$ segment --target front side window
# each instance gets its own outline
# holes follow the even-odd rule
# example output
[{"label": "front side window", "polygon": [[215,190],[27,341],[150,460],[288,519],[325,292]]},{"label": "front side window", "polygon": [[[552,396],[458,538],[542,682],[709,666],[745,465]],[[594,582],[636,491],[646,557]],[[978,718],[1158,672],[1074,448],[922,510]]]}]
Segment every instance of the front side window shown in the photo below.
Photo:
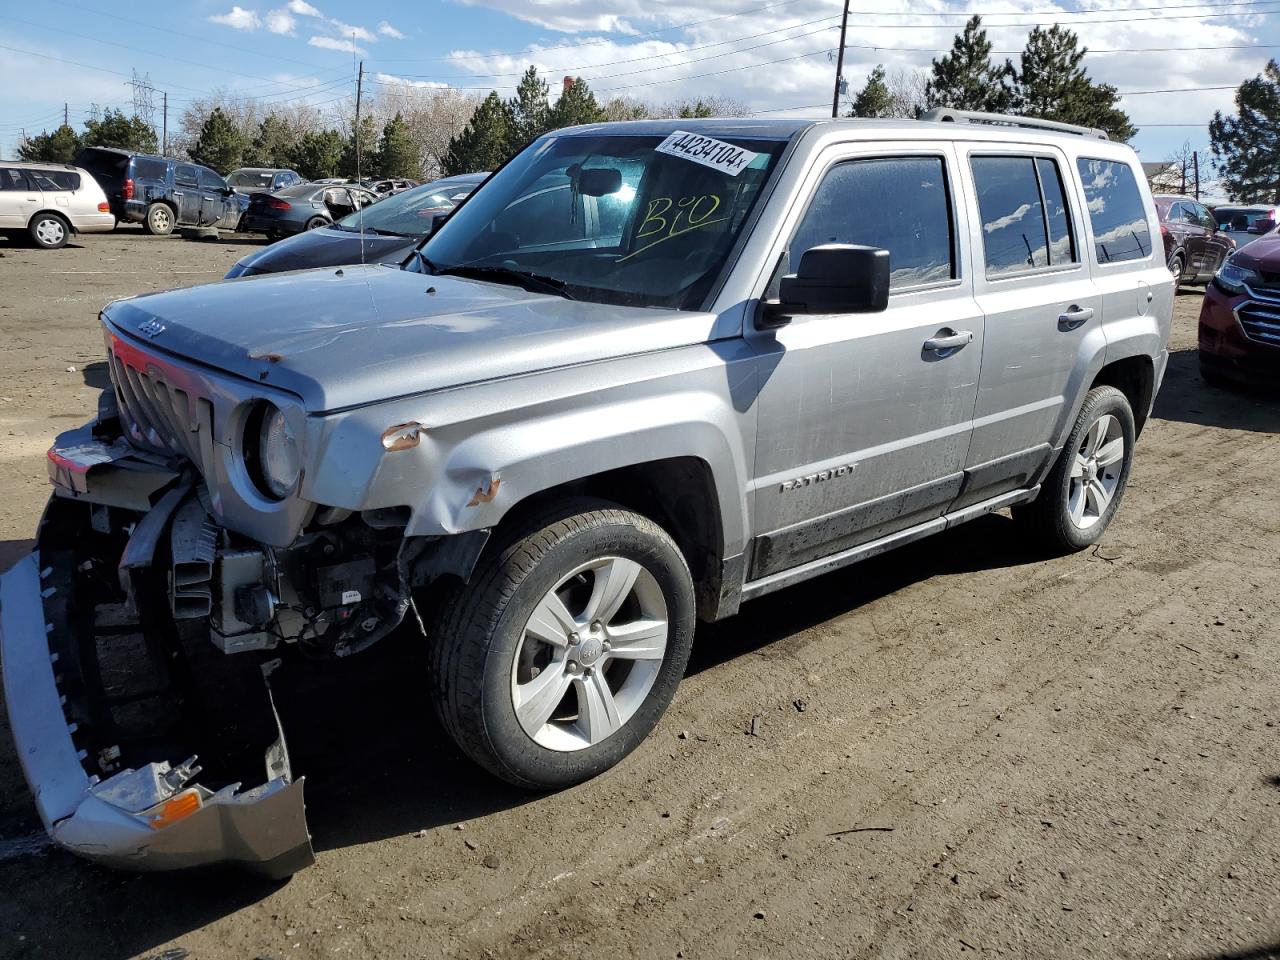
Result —
[{"label": "front side window", "polygon": [[970,159],[979,206],[987,277],[994,278],[1073,263],[1074,257],[1069,216],[1057,164],[1052,159],[1012,156],[981,156]]},{"label": "front side window", "polygon": [[23,170],[8,168],[0,168],[0,191],[26,191],[32,189]]},{"label": "front side window", "polygon": [[219,175],[214,171],[208,168],[199,168],[199,182],[202,189],[219,191],[227,189],[227,182]]},{"label": "front side window", "polygon": [[175,181],[179,184],[189,186],[196,186],[198,182],[197,177],[197,171],[194,166],[182,165],[178,165],[175,170]]},{"label": "front side window", "polygon": [[713,288],[784,147],[785,141],[676,132],[671,135],[551,135],[529,146],[478,190],[421,249],[428,270],[482,272],[505,280],[528,274],[551,280],[572,298],[642,306],[699,309]]},{"label": "front side window", "polygon": [[1086,203],[1093,229],[1096,255],[1099,263],[1103,264],[1148,258],[1152,252],[1150,231],[1137,181],[1129,165],[1115,161],[1081,158],[1077,162],[1085,193]]},{"label": "front side window", "polygon": [[849,161],[837,165],[825,174],[788,248],[790,270],[796,269],[804,252],[817,245],[832,243],[866,245],[890,251],[890,290],[947,280],[955,277],[950,201],[943,158],[937,157],[899,157]]}]

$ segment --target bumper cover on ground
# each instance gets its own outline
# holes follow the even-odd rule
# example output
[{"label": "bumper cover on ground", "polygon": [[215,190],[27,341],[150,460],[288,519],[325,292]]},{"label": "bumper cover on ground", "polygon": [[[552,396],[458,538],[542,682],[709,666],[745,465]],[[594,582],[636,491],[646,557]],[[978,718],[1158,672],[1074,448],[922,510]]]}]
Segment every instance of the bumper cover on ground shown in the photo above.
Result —
[{"label": "bumper cover on ground", "polygon": [[[46,828],[55,843],[74,853],[110,866],[136,870],[174,869],[229,862],[275,877],[286,877],[314,861],[305,819],[302,780],[292,781],[282,738],[268,755],[270,779],[260,786],[240,793],[235,783],[215,792],[187,783],[164,763],[153,763],[138,771],[127,770],[103,780],[87,775],[65,714],[57,677],[58,665],[49,648],[44,603],[54,589],[45,585],[38,554],[31,554],[0,578],[0,661],[9,720],[20,761]],[[157,804],[194,791],[200,798],[199,808],[176,819],[163,818],[169,825],[157,826]]]}]

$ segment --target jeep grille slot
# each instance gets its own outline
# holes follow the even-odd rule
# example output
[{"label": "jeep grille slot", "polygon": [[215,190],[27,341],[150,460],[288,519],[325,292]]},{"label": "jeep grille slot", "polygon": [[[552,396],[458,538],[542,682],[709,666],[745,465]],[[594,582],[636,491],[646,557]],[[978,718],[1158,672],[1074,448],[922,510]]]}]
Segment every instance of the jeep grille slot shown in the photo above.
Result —
[{"label": "jeep grille slot", "polygon": [[205,475],[212,451],[213,404],[203,398],[193,398],[185,391],[175,387],[161,377],[158,370],[143,371],[126,362],[112,350],[108,354],[122,425],[129,439],[140,447],[187,458]]},{"label": "jeep grille slot", "polygon": [[1272,306],[1251,302],[1247,302],[1237,307],[1237,314],[1242,327],[1247,337],[1257,342],[1274,346],[1280,346],[1280,305]]}]

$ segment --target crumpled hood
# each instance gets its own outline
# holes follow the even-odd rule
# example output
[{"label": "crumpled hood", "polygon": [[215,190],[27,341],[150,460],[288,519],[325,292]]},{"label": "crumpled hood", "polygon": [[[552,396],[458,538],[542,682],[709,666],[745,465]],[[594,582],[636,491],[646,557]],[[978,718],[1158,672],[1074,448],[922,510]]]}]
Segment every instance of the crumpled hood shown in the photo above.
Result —
[{"label": "crumpled hood", "polygon": [[421,392],[599,360],[704,342],[712,329],[713,315],[573,301],[508,286],[453,277],[436,277],[375,265],[306,271],[228,281],[115,301],[103,310],[104,318],[115,330],[144,346],[298,394],[310,413],[329,411]]}]

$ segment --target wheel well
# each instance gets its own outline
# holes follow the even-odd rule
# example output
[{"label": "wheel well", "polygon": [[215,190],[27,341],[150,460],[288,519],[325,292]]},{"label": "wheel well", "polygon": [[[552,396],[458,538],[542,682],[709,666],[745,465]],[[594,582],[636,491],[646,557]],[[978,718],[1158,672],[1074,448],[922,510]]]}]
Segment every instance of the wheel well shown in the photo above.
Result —
[{"label": "wheel well", "polygon": [[713,616],[720,599],[721,560],[723,553],[723,531],[712,471],[706,462],[694,457],[680,457],[629,466],[576,479],[529,496],[512,507],[502,519],[502,527],[518,523],[532,513],[544,511],[559,501],[578,496],[589,496],[610,501],[649,518],[664,528],[680,549],[689,567],[695,586],[699,617],[708,619]]},{"label": "wheel well", "polygon": [[74,232],[74,229],[67,216],[59,211],[51,209],[42,209],[33,214],[28,221],[28,228],[36,221],[36,219],[44,215],[48,215],[53,216],[62,221],[68,232]]},{"label": "wheel well", "polygon": [[1136,432],[1140,434],[1146,421],[1151,405],[1154,387],[1154,367],[1150,358],[1145,356],[1135,356],[1116,361],[1104,367],[1095,378],[1091,387],[1112,386],[1124,393],[1134,413]]}]

